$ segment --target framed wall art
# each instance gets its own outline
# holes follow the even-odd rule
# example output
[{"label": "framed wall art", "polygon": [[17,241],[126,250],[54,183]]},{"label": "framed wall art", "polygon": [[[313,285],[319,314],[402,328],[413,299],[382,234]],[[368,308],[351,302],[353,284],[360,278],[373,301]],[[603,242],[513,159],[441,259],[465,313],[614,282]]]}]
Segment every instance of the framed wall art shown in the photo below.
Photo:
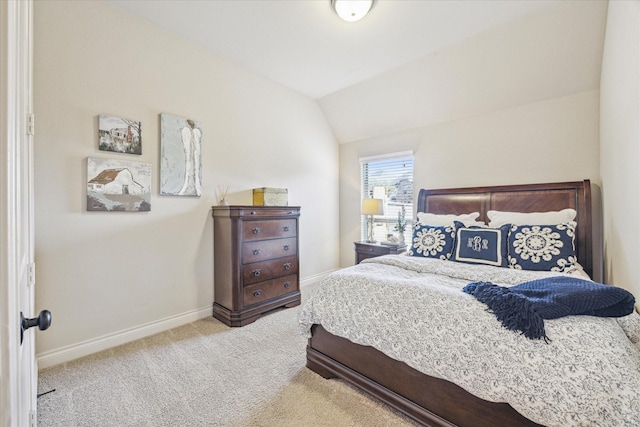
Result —
[{"label": "framed wall art", "polygon": [[150,198],[151,190],[151,164],[147,163],[88,157],[87,162],[87,211],[115,211],[138,212],[151,210]]},{"label": "framed wall art", "polygon": [[99,115],[99,150],[141,155],[142,153],[141,122],[107,115]]},{"label": "framed wall art", "polygon": [[201,196],[202,188],[201,155],[202,133],[198,122],[164,113],[161,116],[161,152],[160,175],[160,194],[165,195],[190,196]]}]

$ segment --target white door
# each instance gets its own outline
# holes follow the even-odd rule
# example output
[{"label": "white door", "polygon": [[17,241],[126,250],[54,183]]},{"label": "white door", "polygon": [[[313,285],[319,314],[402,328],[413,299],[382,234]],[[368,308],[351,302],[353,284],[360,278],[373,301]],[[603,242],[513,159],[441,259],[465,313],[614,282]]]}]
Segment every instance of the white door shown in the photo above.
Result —
[{"label": "white door", "polygon": [[[27,318],[33,318],[35,281],[33,221],[33,134],[30,120],[32,109],[32,5],[32,0],[24,1],[0,1],[0,98],[3,102],[0,106],[0,146],[0,316],[0,407],[0,426],[34,426],[36,422],[37,367],[35,359],[35,342],[33,329],[21,333],[21,313]],[[29,324],[35,324],[38,320],[32,320]]]}]

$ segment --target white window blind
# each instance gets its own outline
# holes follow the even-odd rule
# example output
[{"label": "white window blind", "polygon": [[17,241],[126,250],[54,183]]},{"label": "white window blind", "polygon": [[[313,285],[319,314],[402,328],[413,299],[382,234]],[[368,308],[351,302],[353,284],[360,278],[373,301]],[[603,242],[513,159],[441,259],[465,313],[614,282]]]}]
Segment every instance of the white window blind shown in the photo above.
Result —
[{"label": "white window blind", "polygon": [[[404,152],[381,156],[360,158],[361,168],[361,199],[372,197],[382,199],[384,207],[384,214],[373,216],[374,239],[379,242],[386,240],[389,235],[397,236],[398,232],[394,229],[398,223],[398,215],[404,207],[407,224],[404,231],[405,241],[409,242],[411,238],[413,219],[413,156],[411,152]],[[364,214],[361,218],[361,241],[366,240],[368,235],[367,218]]]}]

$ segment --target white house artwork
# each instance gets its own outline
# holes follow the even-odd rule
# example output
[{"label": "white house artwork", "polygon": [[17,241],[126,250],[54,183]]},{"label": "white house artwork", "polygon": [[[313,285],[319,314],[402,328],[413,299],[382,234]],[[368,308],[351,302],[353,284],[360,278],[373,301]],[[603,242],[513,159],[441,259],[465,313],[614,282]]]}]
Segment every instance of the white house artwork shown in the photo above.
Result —
[{"label": "white house artwork", "polygon": [[138,212],[151,210],[150,198],[151,190],[151,163],[123,161],[116,159],[105,159],[88,157],[87,162],[87,211],[117,211]]},{"label": "white house artwork", "polygon": [[165,195],[192,196],[200,196],[202,191],[201,151],[202,135],[199,122],[167,114],[161,114],[161,153],[160,176],[160,194]]},{"label": "white house artwork", "polygon": [[99,149],[103,151],[110,151],[131,154],[142,154],[141,126],[141,122],[107,115],[99,115]]}]

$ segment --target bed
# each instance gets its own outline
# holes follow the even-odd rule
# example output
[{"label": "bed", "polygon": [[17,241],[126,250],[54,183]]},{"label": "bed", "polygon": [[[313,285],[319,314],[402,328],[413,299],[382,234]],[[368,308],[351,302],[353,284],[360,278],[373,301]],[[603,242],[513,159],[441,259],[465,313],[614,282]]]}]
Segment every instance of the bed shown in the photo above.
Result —
[{"label": "bed", "polygon": [[[598,419],[597,425],[640,425],[640,320],[636,312],[621,319],[572,316],[545,322],[552,341],[530,340],[512,331],[484,329],[492,321],[499,324],[486,309],[479,309],[470,296],[455,314],[445,311],[447,297],[463,298],[455,287],[466,280],[496,279],[511,284],[534,279],[545,273],[479,265],[470,265],[471,273],[458,273],[460,263],[400,255],[385,255],[339,271],[323,281],[311,300],[303,302],[299,317],[301,331],[309,336],[307,351],[307,367],[325,378],[339,378],[374,396],[422,425],[433,426],[489,426],[594,425],[594,416]],[[416,211],[437,214],[462,214],[479,211],[478,221],[488,222],[487,211],[534,212],[558,211],[568,208],[576,210],[575,249],[578,263],[589,277],[594,273],[593,239],[599,232],[593,226],[590,181],[429,190],[420,190]],[[393,274],[391,281],[422,289],[422,276],[446,277],[453,287],[439,289],[438,299],[413,294],[382,279],[388,269]],[[471,318],[469,329],[452,347],[440,341],[449,325],[456,325]],[[602,372],[615,364],[611,379],[582,372],[582,357],[598,360]],[[599,354],[587,334],[581,335],[581,328],[599,330],[612,354]],[[492,378],[484,379],[476,373],[483,370],[489,376],[496,365],[484,360],[486,352],[497,352],[505,361]],[[349,317],[366,316],[369,327],[363,331],[352,332]],[[590,346],[590,350],[574,355],[558,346]],[[376,293],[396,294],[397,302],[380,303]],[[593,408],[595,396],[610,396],[611,404]],[[414,330],[414,338],[401,337],[396,331],[405,326]],[[425,330],[420,323],[421,316],[437,323]],[[530,384],[527,376],[549,377]],[[522,366],[533,372],[518,372],[514,366]],[[516,384],[502,384],[500,376]],[[561,408],[562,414],[555,414],[554,404]],[[557,383],[580,382],[566,386]],[[572,361],[557,362],[564,357]]]}]

